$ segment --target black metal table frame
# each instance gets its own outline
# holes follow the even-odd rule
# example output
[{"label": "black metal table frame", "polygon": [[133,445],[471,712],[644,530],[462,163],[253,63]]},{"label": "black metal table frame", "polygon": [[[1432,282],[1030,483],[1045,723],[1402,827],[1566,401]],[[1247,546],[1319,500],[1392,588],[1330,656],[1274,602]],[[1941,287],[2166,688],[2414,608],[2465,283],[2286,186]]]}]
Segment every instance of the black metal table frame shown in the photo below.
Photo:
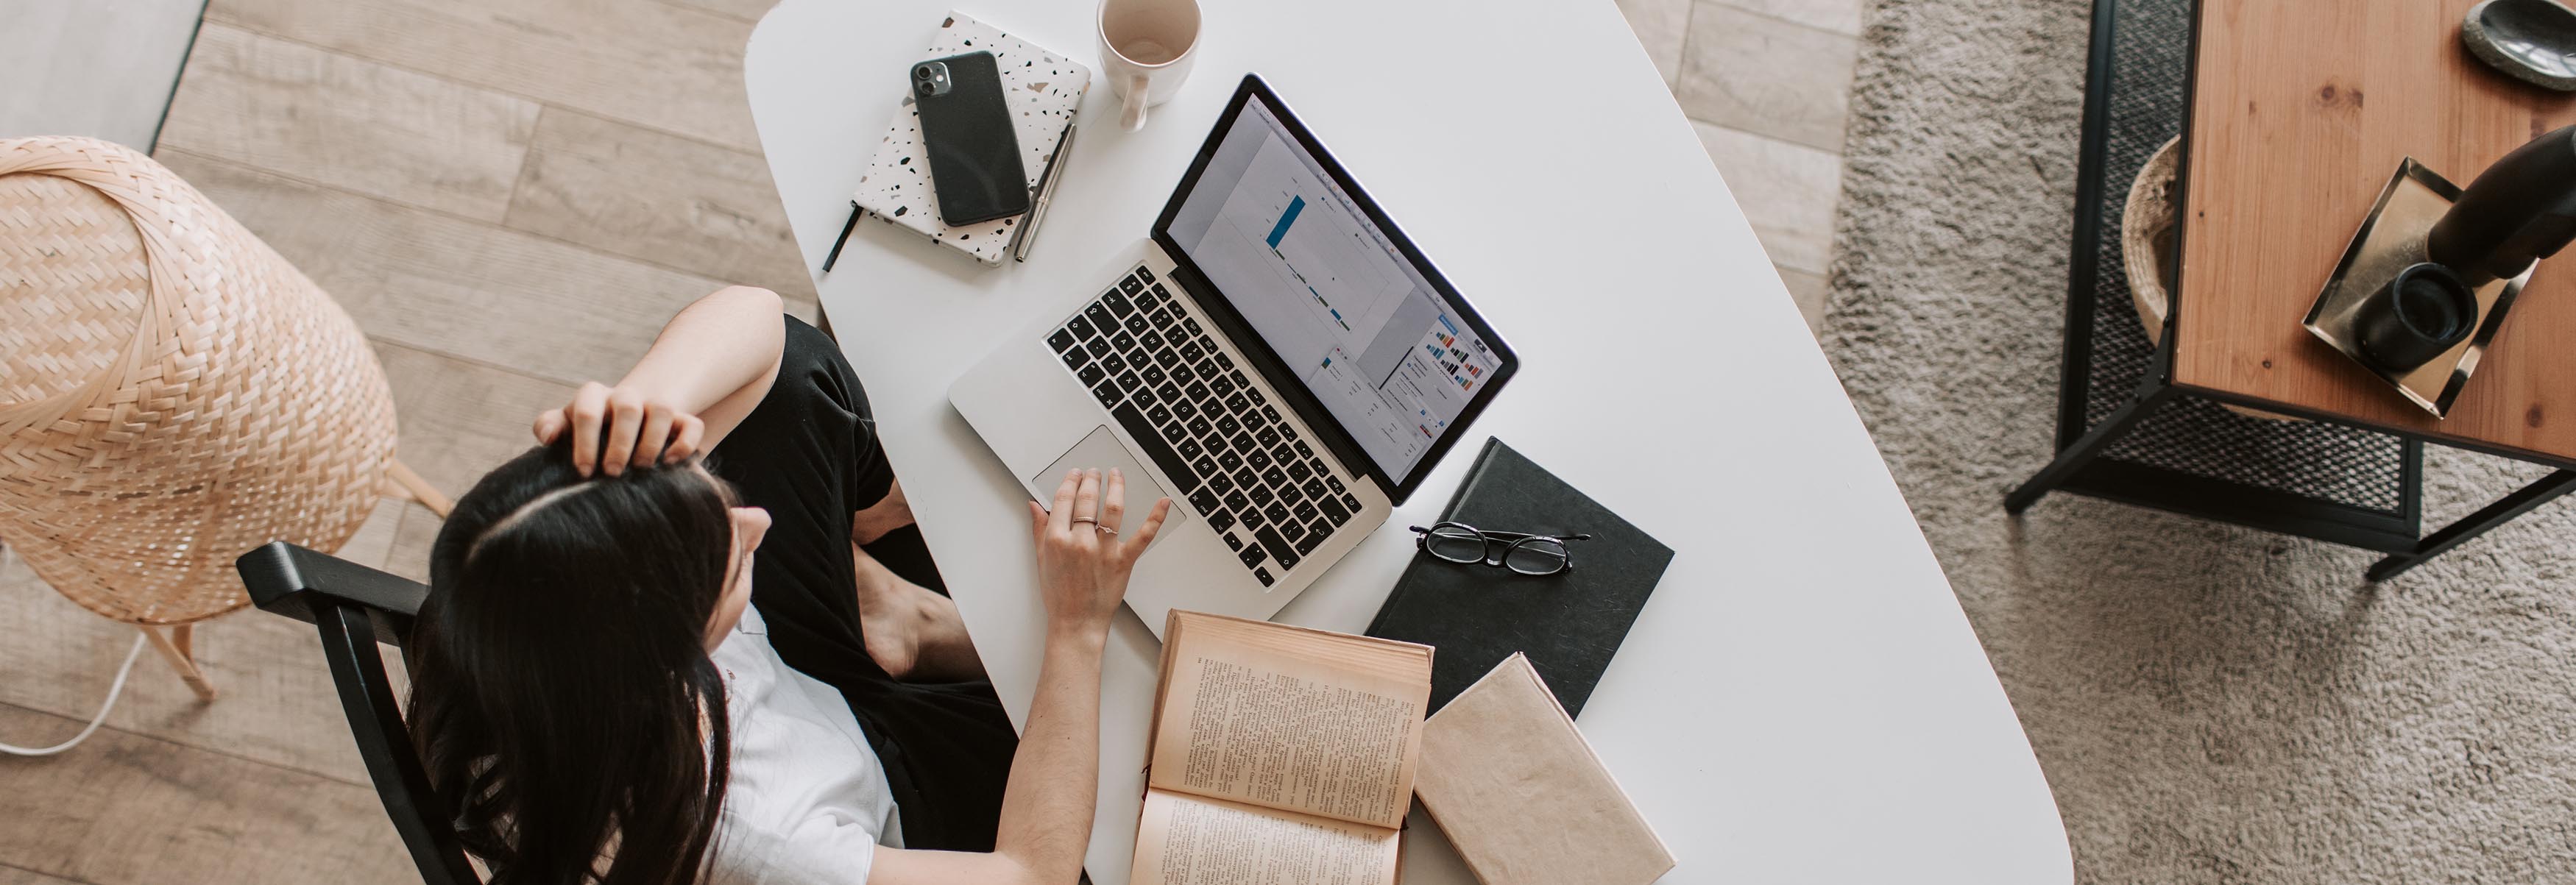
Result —
[{"label": "black metal table frame", "polygon": [[[2104,167],[2118,0],[2099,0],[2094,4],[2081,135],[2055,458],[2005,497],[2005,510],[2017,515],[2050,491],[2061,490],[2388,553],[2364,573],[2374,583],[2391,577],[2576,489],[2576,461],[2543,458],[2484,445],[2431,438],[2405,430],[2357,422],[2347,417],[2174,382],[2172,375],[2177,317],[2187,307],[2177,283],[2149,369],[2125,403],[2088,427],[2085,407],[2093,343],[2094,297],[2102,250],[2086,246],[2099,240],[2107,173]],[[2403,511],[2394,515],[2127,462],[2096,460],[2105,449],[2166,403],[2183,395],[2353,427],[2402,438],[2404,446]],[[2550,474],[2437,531],[2420,537],[2420,447],[2429,442],[2553,466]],[[2198,67],[2192,65],[2185,77],[2179,181],[2188,181],[2191,102]],[[2197,58],[2201,0],[2193,0],[2188,58]],[[2176,219],[2187,218],[2187,191],[2176,189]],[[2177,223],[2177,238],[2188,236],[2188,224]]]}]

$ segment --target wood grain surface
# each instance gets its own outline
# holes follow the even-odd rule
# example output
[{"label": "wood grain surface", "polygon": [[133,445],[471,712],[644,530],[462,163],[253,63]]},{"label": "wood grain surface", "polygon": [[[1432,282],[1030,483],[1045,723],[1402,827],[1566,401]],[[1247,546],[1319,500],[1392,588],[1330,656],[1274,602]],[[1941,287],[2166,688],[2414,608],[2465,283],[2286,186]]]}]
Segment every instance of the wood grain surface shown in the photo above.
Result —
[{"label": "wood grain surface", "polygon": [[166,148],[157,155],[334,296],[372,339],[432,350],[571,384],[620,377],[648,348],[655,331],[685,305],[727,284],[716,279],[642,264],[548,238],[308,184],[188,151]]},{"label": "wood grain surface", "polygon": [[753,24],[742,18],[668,4],[594,0],[212,0],[207,20],[469,84],[753,151],[758,150],[741,75],[742,53]]},{"label": "wood grain surface", "polygon": [[[149,649],[136,661],[124,693],[106,723],[108,728],[201,750],[352,783],[364,783],[366,776],[312,626],[253,610],[231,614],[198,624],[194,644],[198,662],[220,693],[215,703],[198,703],[190,689]],[[133,628],[97,617],[37,583],[10,580],[9,569],[0,569],[0,617],[21,628],[10,643],[0,643],[0,673],[47,673],[48,679],[0,679],[0,703],[66,719],[67,727],[32,726],[0,735],[0,740],[44,747],[68,738],[96,712],[137,633]],[[53,761],[0,760],[0,764],[37,768]],[[83,753],[87,744],[56,759]]]},{"label": "wood grain surface", "polygon": [[2447,419],[2436,419],[2312,336],[2300,324],[2360,222],[2402,158],[2410,156],[2464,187],[2494,160],[2537,135],[2576,121],[2576,98],[2507,80],[2471,57],[2460,42],[2457,25],[2474,0],[2205,0],[2201,6],[2189,145],[2175,374],[2176,383],[2563,464],[2576,463],[2576,350],[2563,343],[2576,329],[2576,256],[2542,263]]},{"label": "wood grain surface", "polygon": [[1691,118],[1839,154],[1847,117],[1851,73],[1859,49],[1855,37],[1787,21],[1716,2],[1700,2],[1690,11],[1688,43],[1698,49],[1684,58],[1674,80],[1674,95]]},{"label": "wood grain surface", "polygon": [[80,883],[10,866],[0,865],[0,885],[85,885]]},{"label": "wood grain surface", "polygon": [[302,179],[484,221],[499,221],[505,214],[541,111],[535,102],[217,24],[203,27],[163,129],[160,146],[286,172]]},{"label": "wood grain surface", "polygon": [[[106,728],[75,751],[44,760],[0,760],[10,785],[0,793],[0,854],[13,867],[95,885],[152,885],[181,882],[208,885],[292,882],[397,882],[417,877],[371,787]],[[0,703],[0,733],[19,735],[76,731],[81,722]]]},{"label": "wood grain surface", "polygon": [[592,247],[605,252],[732,282],[767,287],[792,300],[813,300],[815,289],[793,240],[767,166],[762,156],[551,106],[540,117],[505,220],[508,227]]}]

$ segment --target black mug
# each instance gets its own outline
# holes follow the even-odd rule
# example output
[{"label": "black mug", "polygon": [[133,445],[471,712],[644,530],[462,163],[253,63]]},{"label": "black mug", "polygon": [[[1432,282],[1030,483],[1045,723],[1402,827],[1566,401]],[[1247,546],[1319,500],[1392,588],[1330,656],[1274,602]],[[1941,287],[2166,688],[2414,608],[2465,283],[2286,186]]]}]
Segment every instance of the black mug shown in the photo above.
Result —
[{"label": "black mug", "polygon": [[2401,270],[2387,286],[2373,293],[2356,311],[2353,322],[2359,350],[2370,362],[2388,371],[2402,373],[2424,365],[2468,337],[2478,320],[2478,305],[2473,291],[2461,277],[2440,263],[2416,263]]}]

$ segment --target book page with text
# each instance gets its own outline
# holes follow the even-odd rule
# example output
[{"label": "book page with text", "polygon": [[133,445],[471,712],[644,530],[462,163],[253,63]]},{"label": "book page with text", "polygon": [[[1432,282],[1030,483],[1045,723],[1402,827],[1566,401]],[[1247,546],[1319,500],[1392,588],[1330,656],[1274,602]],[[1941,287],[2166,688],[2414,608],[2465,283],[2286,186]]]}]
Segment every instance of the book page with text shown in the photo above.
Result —
[{"label": "book page with text", "polygon": [[1129,885],[1236,885],[1260,882],[1296,882],[1311,885],[1393,885],[1400,861],[1400,831],[1156,790],[1147,792]]},{"label": "book page with text", "polygon": [[1149,786],[1392,828],[1400,826],[1412,800],[1414,772],[1429,689],[1427,655],[1395,667],[1361,661],[1328,662],[1233,635],[1231,624],[1216,629],[1175,631],[1150,763]]}]

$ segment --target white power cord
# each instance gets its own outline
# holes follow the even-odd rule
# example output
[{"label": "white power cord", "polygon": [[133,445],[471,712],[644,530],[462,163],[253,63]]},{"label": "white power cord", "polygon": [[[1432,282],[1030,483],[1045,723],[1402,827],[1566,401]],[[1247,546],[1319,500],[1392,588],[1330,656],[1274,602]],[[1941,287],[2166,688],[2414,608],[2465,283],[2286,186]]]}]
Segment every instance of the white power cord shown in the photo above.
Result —
[{"label": "white power cord", "polygon": [[[121,694],[131,670],[143,649],[148,637],[137,635],[111,686],[106,698],[98,712],[79,733],[63,743],[43,748],[29,748],[0,743],[0,753],[21,756],[46,756],[60,753],[79,745],[95,732],[109,715]],[[5,566],[8,554],[5,548],[0,548],[0,566]]]},{"label": "white power cord", "polygon": [[119,669],[105,700],[98,712],[79,733],[63,743],[43,748],[28,748],[0,743],[0,752],[21,756],[48,756],[68,750],[80,744],[98,729],[111,712],[123,689],[132,668],[144,648],[147,637],[138,635]]}]

